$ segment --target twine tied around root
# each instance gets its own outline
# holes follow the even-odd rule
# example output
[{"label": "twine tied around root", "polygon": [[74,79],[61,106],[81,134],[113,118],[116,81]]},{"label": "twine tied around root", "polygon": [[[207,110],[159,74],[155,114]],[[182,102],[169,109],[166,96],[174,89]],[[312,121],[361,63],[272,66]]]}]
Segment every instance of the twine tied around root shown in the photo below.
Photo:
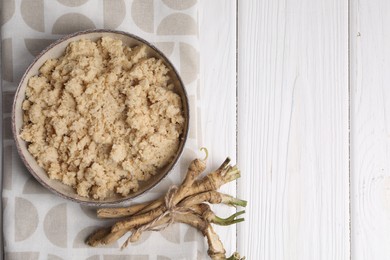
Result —
[{"label": "twine tied around root", "polygon": [[[165,204],[166,209],[164,213],[159,216],[152,221],[146,224],[140,226],[132,231],[132,233],[122,246],[121,249],[127,247],[130,242],[134,242],[138,240],[141,234],[145,231],[160,231],[166,228],[170,225],[175,222],[175,214],[184,214],[192,211],[191,209],[183,207],[179,207],[173,203],[176,194],[179,188],[175,185],[171,185],[164,198]],[[165,223],[157,227],[153,226],[167,216],[169,216],[169,220]]]}]

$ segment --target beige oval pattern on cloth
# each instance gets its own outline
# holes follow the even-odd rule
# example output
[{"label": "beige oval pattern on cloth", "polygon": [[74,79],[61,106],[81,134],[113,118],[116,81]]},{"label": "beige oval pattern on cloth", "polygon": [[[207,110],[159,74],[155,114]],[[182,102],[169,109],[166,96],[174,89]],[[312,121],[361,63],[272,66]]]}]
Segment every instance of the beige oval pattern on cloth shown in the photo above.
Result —
[{"label": "beige oval pattern on cloth", "polygon": [[162,0],[166,5],[173,9],[178,10],[184,10],[189,8],[193,6],[197,3],[197,0]]},{"label": "beige oval pattern on cloth", "polygon": [[157,258],[157,260],[171,260],[171,258],[164,256],[158,255]]},{"label": "beige oval pattern on cloth", "polygon": [[59,247],[66,248],[67,246],[67,207],[66,203],[62,203],[58,205],[51,208],[47,213],[44,219],[44,232],[49,241],[53,244]]},{"label": "beige oval pattern on cloth", "polygon": [[39,252],[6,252],[5,255],[5,259],[10,260],[38,260],[39,258]]},{"label": "beige oval pattern on cloth", "polygon": [[63,15],[57,19],[53,26],[52,31],[53,34],[68,34],[73,33],[79,31],[90,29],[95,29],[96,27],[91,19],[90,19],[84,15],[76,13],[69,13]]},{"label": "beige oval pattern on cloth", "polygon": [[64,259],[58,256],[52,254],[48,254],[47,260],[64,260]]},{"label": "beige oval pattern on cloth", "polygon": [[100,256],[98,255],[94,255],[92,256],[91,256],[85,259],[86,260],[100,260]]},{"label": "beige oval pattern on cloth", "polygon": [[199,54],[197,50],[192,46],[190,44],[184,43],[180,43],[179,47],[180,51],[180,72],[183,80],[185,84],[188,84],[192,82],[196,79],[199,72]]},{"label": "beige oval pattern on cloth", "polygon": [[173,53],[174,47],[175,42],[155,42],[154,45],[168,57]]},{"label": "beige oval pattern on cloth", "polygon": [[89,1],[87,0],[56,0],[60,3],[66,6],[73,7],[80,6],[86,3],[87,2]]},{"label": "beige oval pattern on cloth", "polygon": [[31,202],[24,198],[16,197],[15,200],[15,242],[23,241],[28,238],[36,231],[39,221],[38,216],[38,212],[35,206]]},{"label": "beige oval pattern on cloth", "polygon": [[180,225],[179,223],[175,223],[173,224],[172,224],[168,227],[158,232],[168,241],[178,244],[180,243]]},{"label": "beige oval pattern on cloth", "polygon": [[42,52],[40,51],[42,51],[52,43],[56,40],[52,39],[31,39],[27,38],[23,41],[25,41],[25,45],[28,51],[34,56],[36,56]]},{"label": "beige oval pattern on cloth", "polygon": [[197,35],[197,24],[194,19],[190,16],[186,14],[180,13],[174,13],[164,18],[159,25],[157,30],[157,34],[160,35]]},{"label": "beige oval pattern on cloth", "polygon": [[11,38],[7,38],[2,40],[2,67],[2,79],[10,82],[13,82],[13,55],[12,40]]},{"label": "beige oval pattern on cloth", "polygon": [[142,30],[149,33],[153,33],[154,31],[154,7],[153,0],[134,0],[131,7],[131,16],[135,24]]},{"label": "beige oval pattern on cloth", "polygon": [[100,256],[98,255],[94,255],[92,256],[91,256],[85,259],[86,260],[100,260]]},{"label": "beige oval pattern on cloth", "polygon": [[191,227],[189,227],[184,236],[184,242],[196,242],[200,245],[205,245],[208,243],[204,244],[205,240],[204,236],[202,234],[198,229]]},{"label": "beige oval pattern on cloth", "polygon": [[21,4],[21,14],[23,19],[28,26],[33,29],[40,32],[44,32],[44,0],[23,0]]},{"label": "beige oval pattern on cloth", "polygon": [[122,0],[115,0],[117,1],[109,0],[103,0],[103,12],[104,24],[104,28],[109,29],[114,29],[118,27],[123,21],[125,17],[126,13],[126,6],[124,1]]},{"label": "beige oval pattern on cloth", "polygon": [[3,25],[11,19],[15,12],[15,1],[13,0],[3,0],[2,3],[2,14],[0,17],[0,25]]}]

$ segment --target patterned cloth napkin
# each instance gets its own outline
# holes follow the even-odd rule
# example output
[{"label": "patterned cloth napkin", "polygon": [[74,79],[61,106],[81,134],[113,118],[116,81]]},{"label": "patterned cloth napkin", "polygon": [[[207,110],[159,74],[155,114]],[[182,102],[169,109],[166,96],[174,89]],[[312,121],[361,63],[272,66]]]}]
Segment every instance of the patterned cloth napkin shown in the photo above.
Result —
[{"label": "patterned cloth napkin", "polygon": [[196,118],[200,103],[198,33],[198,5],[196,0],[2,0],[0,13],[2,58],[2,77],[3,135],[2,139],[3,151],[3,226],[5,259],[52,259],[124,260],[131,259],[205,259],[207,248],[204,239],[197,231],[184,225],[174,224],[160,232],[146,232],[139,241],[123,251],[118,250],[125,237],[110,247],[100,248],[92,248],[85,245],[83,240],[97,227],[108,223],[96,218],[94,209],[69,202],[47,191],[31,176],[23,165],[16,151],[11,131],[11,108],[14,92],[24,72],[35,56],[53,41],[66,34],[86,29],[103,28],[122,30],[135,34],[151,42],[167,55],[179,71],[186,85],[192,111],[189,138],[186,148],[178,166],[162,183],[138,200],[144,200],[156,197],[167,190],[169,186],[180,181],[185,173],[189,161],[196,156],[195,152],[201,145],[200,119]]}]

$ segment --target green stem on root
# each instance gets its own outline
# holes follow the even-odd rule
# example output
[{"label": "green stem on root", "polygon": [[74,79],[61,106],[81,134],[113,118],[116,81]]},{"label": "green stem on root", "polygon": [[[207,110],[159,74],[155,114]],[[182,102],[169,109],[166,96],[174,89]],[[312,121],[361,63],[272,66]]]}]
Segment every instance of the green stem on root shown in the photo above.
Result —
[{"label": "green stem on root", "polygon": [[245,218],[240,218],[236,219],[236,217],[245,213],[245,211],[240,211],[236,213],[227,218],[221,218],[217,216],[214,216],[213,220],[211,221],[215,224],[225,226],[234,224],[239,223],[245,220],[243,219]]},{"label": "green stem on root", "polygon": [[201,160],[203,160],[203,161],[207,160],[207,159],[209,155],[207,148],[203,147],[201,148],[200,149],[200,150],[205,152],[205,158]]},{"label": "green stem on root", "polygon": [[230,202],[226,203],[231,206],[235,206],[246,207],[247,205],[247,201],[232,197]]}]

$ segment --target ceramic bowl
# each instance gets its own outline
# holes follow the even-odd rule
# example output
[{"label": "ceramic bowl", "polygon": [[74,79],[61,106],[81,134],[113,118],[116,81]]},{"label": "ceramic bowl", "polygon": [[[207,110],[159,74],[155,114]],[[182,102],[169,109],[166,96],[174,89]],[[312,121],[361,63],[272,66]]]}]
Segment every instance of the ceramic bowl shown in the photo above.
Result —
[{"label": "ceramic bowl", "polygon": [[[109,30],[92,30],[79,32],[63,37],[49,46],[36,57],[23,76],[16,92],[13,105],[12,120],[13,133],[19,155],[30,173],[46,188],[56,194],[62,197],[78,203],[94,206],[109,205],[114,205],[134,198],[144,193],[149,190],[161,181],[172,169],[177,162],[182,153],[187,138],[189,127],[189,108],[187,95],[182,81],[177,71],[165,55],[150,43],[136,36],[126,32]],[[50,179],[44,169],[39,166],[34,158],[27,149],[28,143],[20,138],[20,134],[23,124],[23,118],[22,103],[25,98],[25,93],[28,81],[33,76],[38,74],[39,68],[43,65],[46,60],[62,56],[68,43],[82,39],[88,39],[95,41],[105,36],[120,39],[126,46],[142,45],[146,45],[148,55],[154,57],[162,59],[167,67],[170,69],[170,76],[175,87],[175,92],[179,94],[182,100],[185,121],[183,134],[181,135],[179,148],[172,162],[162,169],[148,181],[141,182],[139,190],[125,197],[118,195],[114,195],[103,200],[96,200],[79,196],[72,187],[66,185],[57,180]]]}]

